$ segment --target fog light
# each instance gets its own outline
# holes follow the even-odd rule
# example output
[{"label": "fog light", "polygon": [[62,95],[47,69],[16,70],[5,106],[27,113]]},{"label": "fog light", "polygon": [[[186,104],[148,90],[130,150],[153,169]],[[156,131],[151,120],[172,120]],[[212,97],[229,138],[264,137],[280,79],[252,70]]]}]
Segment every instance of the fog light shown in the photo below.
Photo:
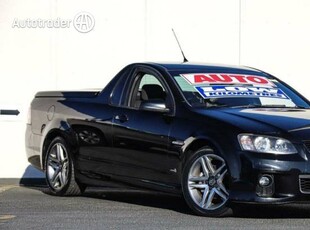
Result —
[{"label": "fog light", "polygon": [[265,174],[263,175],[259,175],[258,178],[256,189],[256,193],[258,196],[265,197],[271,197],[274,193],[275,189],[274,176],[272,175]]},{"label": "fog light", "polygon": [[259,185],[264,187],[269,186],[272,182],[272,181],[271,177],[264,175],[260,177],[259,181]]}]

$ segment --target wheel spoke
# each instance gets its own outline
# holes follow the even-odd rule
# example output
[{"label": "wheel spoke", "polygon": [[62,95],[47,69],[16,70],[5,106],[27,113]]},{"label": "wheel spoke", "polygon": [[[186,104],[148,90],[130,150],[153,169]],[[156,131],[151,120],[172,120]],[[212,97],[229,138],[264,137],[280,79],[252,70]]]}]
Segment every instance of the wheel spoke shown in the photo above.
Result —
[{"label": "wheel spoke", "polygon": [[63,165],[62,172],[62,176],[63,184],[65,184],[68,177],[68,162],[65,162]]},{"label": "wheel spoke", "polygon": [[205,159],[202,157],[201,159],[200,157],[200,162],[203,172],[204,176],[208,178],[209,176],[209,172],[206,165]]},{"label": "wheel spoke", "polygon": [[50,156],[52,158],[56,160],[58,160],[57,157],[57,148],[54,146],[51,151]]},{"label": "wheel spoke", "polygon": [[54,188],[55,187],[56,187],[58,181],[58,185],[59,187],[59,183],[60,171],[59,171],[54,174],[52,180],[51,178],[51,182]]},{"label": "wheel spoke", "polygon": [[219,183],[218,181],[219,190],[220,188],[228,197],[229,194],[222,182]]},{"label": "wheel spoke", "polygon": [[224,163],[214,172],[214,176],[215,174],[217,177],[218,173],[220,177],[220,174],[221,170],[225,168],[226,165]]},{"label": "wheel spoke", "polygon": [[202,199],[200,205],[201,207],[205,207],[204,206],[206,202],[207,196],[208,198],[209,190],[209,186],[206,186],[204,191]]},{"label": "wheel spoke", "polygon": [[56,149],[55,147],[56,151],[56,158],[61,162],[60,152],[61,150],[61,146],[58,144],[56,144]]},{"label": "wheel spoke", "polygon": [[220,189],[227,195],[229,195],[229,194],[225,187],[223,183],[223,179],[227,172],[227,168],[222,174],[221,173],[217,180],[217,183]]},{"label": "wheel spoke", "polygon": [[65,183],[66,178],[65,177],[65,172],[61,171],[59,174],[60,187],[64,185]]},{"label": "wheel spoke", "polygon": [[190,180],[188,181],[195,182],[199,182],[208,180],[208,177],[192,177],[188,179]]},{"label": "wheel spoke", "polygon": [[52,178],[54,178],[55,173],[57,169],[58,168],[53,168],[52,166],[48,165],[46,170],[47,172],[46,171],[47,175],[47,178],[50,182]]},{"label": "wheel spoke", "polygon": [[208,194],[208,199],[206,204],[206,208],[210,208],[212,204],[213,199],[215,194],[215,188],[212,188],[212,189],[209,195]]},{"label": "wheel spoke", "polygon": [[216,191],[214,192],[218,194],[216,195],[219,195],[225,202],[227,200],[227,196],[220,190],[218,189],[213,190]]},{"label": "wheel spoke", "polygon": [[60,162],[63,162],[65,159],[63,147],[59,144],[57,144],[57,157]]},{"label": "wheel spoke", "polygon": [[59,162],[57,160],[50,158],[49,157],[48,165],[54,169],[54,170],[58,168],[59,166]]},{"label": "wheel spoke", "polygon": [[58,181],[54,180],[56,181],[52,182],[51,181],[53,188],[57,188],[58,186],[57,185]]},{"label": "wheel spoke", "polygon": [[57,168],[55,169],[57,170],[55,170],[53,175],[51,179],[50,178],[51,182],[54,182],[58,176],[60,172],[61,171],[59,167]]},{"label": "wheel spoke", "polygon": [[211,159],[207,156],[203,157],[205,158],[207,165],[208,171],[212,173],[213,175],[215,171],[215,170],[212,164]]},{"label": "wheel spoke", "polygon": [[68,162],[67,161],[63,163],[63,169],[66,170],[68,169]]},{"label": "wheel spoke", "polygon": [[220,177],[219,175],[217,182],[218,180],[218,183],[223,181],[225,174],[226,176],[227,170],[227,168],[221,175],[220,173]]},{"label": "wheel spoke", "polygon": [[204,189],[209,186],[206,184],[189,184],[189,188],[190,187],[193,189]]}]

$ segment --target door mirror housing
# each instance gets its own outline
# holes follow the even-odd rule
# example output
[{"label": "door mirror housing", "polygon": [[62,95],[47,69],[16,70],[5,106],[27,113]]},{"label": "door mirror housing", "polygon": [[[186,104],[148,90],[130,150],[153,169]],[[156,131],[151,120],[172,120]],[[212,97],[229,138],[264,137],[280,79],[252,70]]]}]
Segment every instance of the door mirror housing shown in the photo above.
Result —
[{"label": "door mirror housing", "polygon": [[140,110],[152,111],[157,112],[161,112],[168,113],[170,110],[166,105],[164,101],[162,100],[149,100],[145,101],[142,101],[140,106]]}]

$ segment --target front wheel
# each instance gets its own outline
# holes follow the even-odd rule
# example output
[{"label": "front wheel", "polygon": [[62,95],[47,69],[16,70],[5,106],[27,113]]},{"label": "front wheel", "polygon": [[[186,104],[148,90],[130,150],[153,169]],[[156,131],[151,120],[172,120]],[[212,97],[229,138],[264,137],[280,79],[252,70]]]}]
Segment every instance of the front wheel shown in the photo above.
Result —
[{"label": "front wheel", "polygon": [[225,160],[211,149],[209,148],[202,148],[193,154],[186,164],[183,172],[182,183],[183,194],[186,201],[189,206],[196,214],[206,216],[221,216],[226,214],[229,210],[228,204],[229,200],[228,180],[229,174]]},{"label": "front wheel", "polygon": [[56,137],[51,143],[48,148],[45,160],[45,173],[47,184],[49,189],[49,193],[54,195],[65,196],[74,196],[79,195],[85,190],[85,186],[78,183],[75,179],[74,164],[71,155],[69,146],[66,144],[65,140],[61,137]]}]

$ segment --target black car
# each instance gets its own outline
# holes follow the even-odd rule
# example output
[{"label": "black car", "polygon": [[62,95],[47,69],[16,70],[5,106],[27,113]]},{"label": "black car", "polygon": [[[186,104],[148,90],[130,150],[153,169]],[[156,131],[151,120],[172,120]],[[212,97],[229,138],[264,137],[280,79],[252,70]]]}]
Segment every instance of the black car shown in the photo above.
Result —
[{"label": "black car", "polygon": [[188,205],[196,214],[208,216],[219,216],[225,214],[234,202],[274,204],[310,200],[310,120],[309,101],[285,83],[267,73],[253,68],[189,63],[134,63],[122,69],[102,91],[70,91],[38,92],[32,102],[26,134],[26,146],[28,159],[31,164],[44,171],[50,192],[55,195],[79,195],[84,191],[87,185],[139,187],[183,195]]}]

